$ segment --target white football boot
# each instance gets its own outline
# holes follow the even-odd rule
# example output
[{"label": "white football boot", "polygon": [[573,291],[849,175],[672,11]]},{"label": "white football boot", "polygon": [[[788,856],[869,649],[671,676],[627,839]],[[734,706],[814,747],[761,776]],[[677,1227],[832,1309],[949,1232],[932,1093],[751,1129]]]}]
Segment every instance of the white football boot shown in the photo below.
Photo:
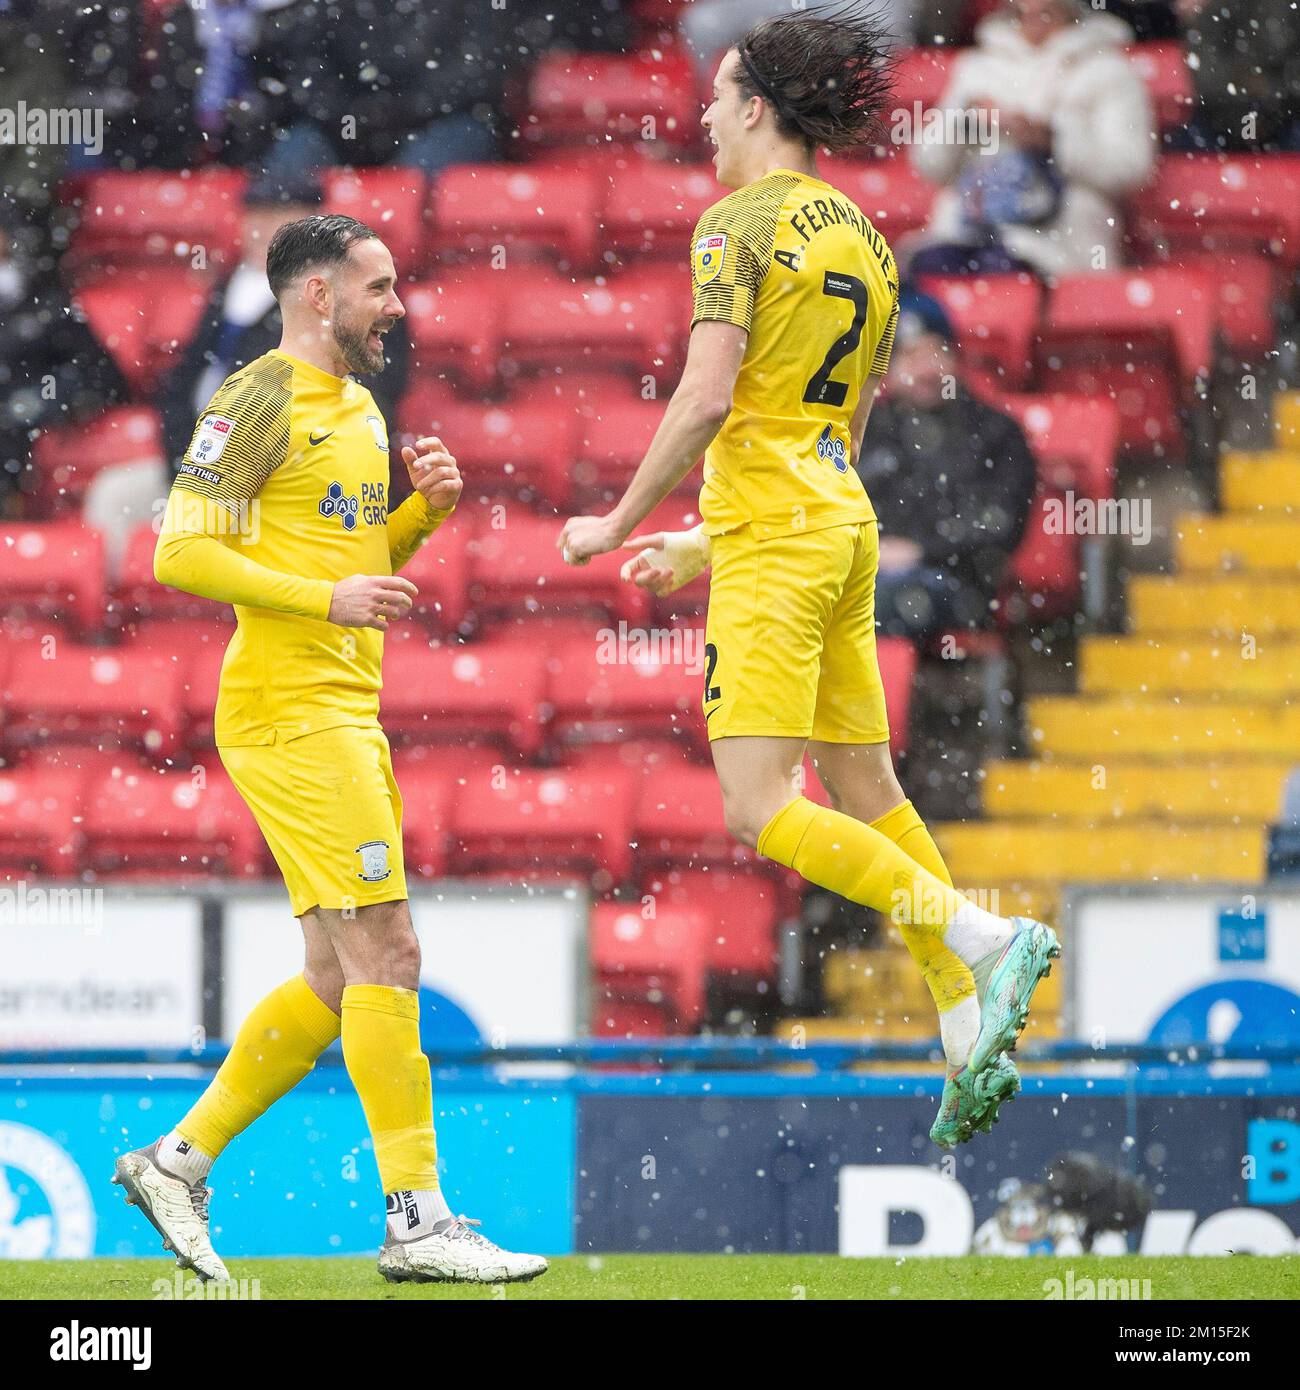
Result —
[{"label": "white football boot", "polygon": [[428,1235],[406,1242],[397,1240],[388,1232],[378,1260],[378,1271],[390,1282],[458,1282],[492,1284],[528,1281],[546,1272],[549,1264],[544,1257],[505,1251],[471,1228],[481,1223],[462,1217],[455,1217],[441,1223],[442,1228]]},{"label": "white football boot", "polygon": [[125,1187],[127,1205],[137,1206],[162,1237],[164,1249],[175,1254],[178,1268],[192,1270],[201,1280],[223,1282],[229,1279],[228,1271],[212,1246],[209,1233],[209,1201],[211,1190],[201,1183],[193,1186],[164,1172],[157,1164],[156,1151],[159,1140],[152,1145],[123,1155],[116,1162],[113,1183]]}]

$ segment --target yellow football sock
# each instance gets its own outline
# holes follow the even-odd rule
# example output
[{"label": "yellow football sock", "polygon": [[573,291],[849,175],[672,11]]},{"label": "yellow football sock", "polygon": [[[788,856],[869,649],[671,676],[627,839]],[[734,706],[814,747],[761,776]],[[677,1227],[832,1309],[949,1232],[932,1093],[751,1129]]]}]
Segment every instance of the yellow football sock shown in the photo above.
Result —
[{"label": "yellow football sock", "polygon": [[937,876],[922,867],[878,829],[835,810],[823,808],[804,797],[796,797],[771,819],[758,838],[758,853],[794,869],[806,879],[853,901],[884,913],[897,923],[908,923],[941,939],[947,923],[967,900]]},{"label": "yellow football sock", "polygon": [[[976,984],[969,967],[931,932],[906,923],[898,923],[902,939],[922,973],[939,1013],[944,1013],[975,993]],[[870,824],[922,867],[951,887],[952,881],[937,845],[910,800],[906,800]]]},{"label": "yellow football sock", "polygon": [[206,1091],[176,1128],[184,1139],[202,1152],[216,1158],[227,1144],[310,1072],[321,1053],[340,1035],[340,1018],[322,1002],[301,975],[287,981],[260,1001],[245,1019],[228,1054]]},{"label": "yellow football sock", "polygon": [[384,1193],[438,1188],[436,1142],[433,1124],[431,1079],[428,1062],[420,1047],[417,993],[411,990],[379,985],[348,985],[343,992],[343,1050],[347,1070],[361,1100],[371,1134]]}]

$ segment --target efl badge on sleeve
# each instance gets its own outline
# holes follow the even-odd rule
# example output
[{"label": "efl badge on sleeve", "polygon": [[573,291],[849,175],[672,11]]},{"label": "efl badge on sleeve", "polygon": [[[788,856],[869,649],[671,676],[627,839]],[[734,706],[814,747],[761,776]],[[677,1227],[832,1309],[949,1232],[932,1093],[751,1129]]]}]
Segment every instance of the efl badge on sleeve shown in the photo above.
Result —
[{"label": "efl badge on sleeve", "polygon": [[696,285],[701,287],[707,285],[716,279],[721,272],[724,260],[727,238],[725,234],[711,234],[697,238],[695,245],[693,271]]},{"label": "efl badge on sleeve", "polygon": [[188,454],[189,458],[200,464],[211,464],[219,459],[234,427],[234,421],[228,418],[215,415],[207,415],[201,422],[192,441]]}]

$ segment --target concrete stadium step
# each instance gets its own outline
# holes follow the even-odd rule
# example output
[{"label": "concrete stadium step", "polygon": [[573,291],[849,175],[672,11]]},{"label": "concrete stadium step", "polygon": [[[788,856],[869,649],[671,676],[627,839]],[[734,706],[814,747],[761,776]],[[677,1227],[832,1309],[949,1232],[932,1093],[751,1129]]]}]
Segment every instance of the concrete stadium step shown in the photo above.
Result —
[{"label": "concrete stadium step", "polygon": [[1276,633],[1300,633],[1300,579],[1246,576],[1175,576],[1141,575],[1133,578],[1128,587],[1128,607],[1131,632],[1142,635],[1187,632],[1203,636],[1248,634],[1257,638]]},{"label": "concrete stadium step", "polygon": [[1080,691],[1090,694],[1115,692],[1159,694],[1239,694],[1278,699],[1300,689],[1300,640],[1269,639],[1243,642],[1239,633],[1219,640],[1190,635],[1182,636],[1087,637],[1080,645]]},{"label": "concrete stadium step", "polygon": [[1279,573],[1300,572],[1300,512],[1293,514],[1272,512],[1258,513],[1232,513],[1225,515],[1188,514],[1180,518],[1177,527],[1177,563],[1181,571],[1275,572]]},{"label": "concrete stadium step", "polygon": [[1266,832],[1262,826],[1201,826],[1142,820],[1101,827],[1002,820],[977,823],[937,824],[931,828],[955,882],[964,885],[999,882],[1017,878],[1109,883],[1146,882],[1157,880],[1257,883],[1265,876]]},{"label": "concrete stadium step", "polygon": [[1225,510],[1232,512],[1278,512],[1300,508],[1300,452],[1296,451],[1299,446],[1294,444],[1290,448],[1253,452],[1230,452],[1224,455],[1220,464],[1221,498]]},{"label": "concrete stadium step", "polygon": [[1278,395],[1273,402],[1273,411],[1275,426],[1275,438],[1278,449],[1300,449],[1300,391],[1294,391]]},{"label": "concrete stadium step", "polygon": [[1241,758],[1300,759],[1300,706],[1269,705],[1237,699],[1213,700],[1197,697],[1180,700],[1137,695],[1088,698],[1064,696],[1039,697],[1026,703],[1026,724],[1036,753],[1102,765],[1115,758],[1213,758],[1221,761]]},{"label": "concrete stadium step", "polygon": [[1213,765],[1171,765],[1154,761],[1113,761],[1101,765],[1079,762],[1005,761],[987,763],[983,785],[983,806],[989,817],[1054,817],[1061,821],[1102,824],[1122,818],[1168,819],[1185,823],[1234,820],[1270,824],[1280,815],[1283,788],[1292,764],[1285,762],[1251,761]]}]

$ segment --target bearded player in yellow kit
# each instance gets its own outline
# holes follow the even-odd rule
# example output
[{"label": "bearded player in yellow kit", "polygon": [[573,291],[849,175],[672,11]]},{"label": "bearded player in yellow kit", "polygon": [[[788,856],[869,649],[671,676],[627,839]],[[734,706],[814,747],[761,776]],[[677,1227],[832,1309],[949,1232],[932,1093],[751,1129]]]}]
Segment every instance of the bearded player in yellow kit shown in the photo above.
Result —
[{"label": "bearded player in yellow kit", "polygon": [[[894,774],[875,644],[873,592],[879,547],[874,512],[854,469],[878,384],[887,370],[898,311],[898,270],[885,240],[847,196],[817,177],[816,150],[839,151],[874,138],[890,88],[877,21],[851,5],[766,20],[723,56],[704,117],[720,183],[735,190],[704,214],[693,237],[693,324],[683,376],[645,458],[611,514],[570,518],[558,542],[570,564],[625,546],[636,552],[623,576],[662,595],[711,566],[703,707],[729,828],[737,839],[821,886],[891,916],[925,977],[937,1007],[948,1072],[932,1139],[949,1147],[990,1126],[1020,1083],[1008,1056],[1026,1022],[1032,992],[1060,950],[1051,928],[1030,919],[995,917],[954,890],[941,855]],[[635,529],[687,474],[703,452],[706,458],[698,529],[629,539]],[[800,794],[806,749],[834,805],[828,811]]]},{"label": "bearded player in yellow kit", "polygon": [[282,226],[268,246],[267,276],[284,318],[281,345],[226,379],[200,418],[173,486],[154,560],[158,581],[235,607],[238,625],[223,662],[215,719],[218,752],[278,862],[305,939],[305,969],[254,1006],[207,1091],[166,1136],[117,1160],[115,1177],[185,1266],[207,1280],[229,1277],[210,1240],[206,1177],[224,1147],[310,1071],[321,1052],[341,1036],[346,1068],[362,1102],[387,1203],[387,1225],[378,1268],[389,1281],[501,1282],[534,1278],[548,1267],[544,1258],[502,1250],[452,1214],[439,1187],[429,1065],[420,1047],[418,1016],[419,947],[408,908],[402,849],[401,802],[378,712],[384,629],[410,609],[416,586],[395,575],[455,507],[463,485],[454,459],[434,436],[402,450],[415,492],[390,511],[389,434],[373,396],[356,378],[385,366],[383,336],[403,314],[391,255],[373,230],[347,216],[315,216]]}]

